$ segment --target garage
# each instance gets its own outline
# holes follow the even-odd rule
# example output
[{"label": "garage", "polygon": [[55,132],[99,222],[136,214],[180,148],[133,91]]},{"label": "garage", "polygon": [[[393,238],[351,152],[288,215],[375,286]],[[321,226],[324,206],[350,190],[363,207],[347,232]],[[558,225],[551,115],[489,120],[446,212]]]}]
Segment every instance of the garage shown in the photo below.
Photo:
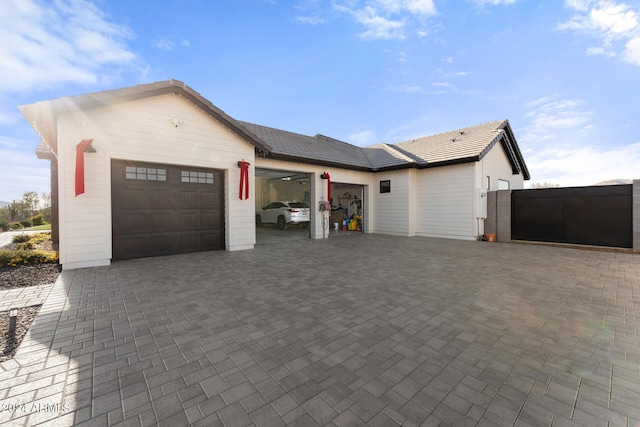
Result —
[{"label": "garage", "polygon": [[225,249],[224,197],[224,171],[204,168],[117,160],[111,161],[112,224],[112,259],[117,260]]},{"label": "garage", "polygon": [[255,169],[255,189],[256,243],[268,243],[281,241],[285,239],[305,239],[310,238],[310,231],[311,209],[310,203],[311,197],[310,174],[298,172],[260,168]]},{"label": "garage", "polygon": [[365,231],[365,213],[364,208],[365,186],[357,184],[333,182],[331,184],[331,204],[332,208],[329,223],[330,231],[329,236],[336,236],[351,235]]}]

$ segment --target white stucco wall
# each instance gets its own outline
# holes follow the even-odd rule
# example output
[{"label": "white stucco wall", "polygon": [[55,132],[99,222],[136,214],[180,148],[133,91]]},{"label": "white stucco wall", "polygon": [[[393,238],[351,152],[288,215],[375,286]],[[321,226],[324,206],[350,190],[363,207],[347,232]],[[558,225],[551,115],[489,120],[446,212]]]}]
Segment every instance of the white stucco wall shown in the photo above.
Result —
[{"label": "white stucco wall", "polygon": [[[60,223],[60,249],[61,263],[65,269],[109,264],[111,257],[111,159],[119,159],[220,169],[225,171],[225,243],[227,251],[251,248],[255,245],[255,227],[253,211],[254,147],[214,119],[183,96],[168,94],[151,98],[62,115],[58,119]],[[75,197],[75,173],[76,145],[83,139],[93,139],[97,153],[85,153],[85,194]],[[238,196],[239,172],[237,161],[242,159],[252,163],[250,170],[250,199],[241,201]],[[182,121],[177,128],[171,119]]]},{"label": "white stucco wall", "polygon": [[[510,189],[522,189],[524,186],[524,177],[521,173],[514,176],[510,162],[501,144],[497,143],[492,148],[480,161],[475,163],[476,173],[476,182],[479,183],[478,188],[494,191],[498,189],[498,180],[500,179],[509,182]],[[492,188],[487,189],[486,180],[487,175],[490,177],[490,187]]]},{"label": "white stucco wall", "polygon": [[475,239],[474,192],[474,163],[441,167],[417,171],[415,195],[416,199],[416,235],[420,236],[450,238],[471,240]]},{"label": "white stucco wall", "polygon": [[[373,233],[377,233],[404,236],[411,235],[412,213],[410,202],[415,197],[412,182],[412,175],[413,171],[407,170],[383,172],[373,174],[373,181],[371,195],[372,207],[370,211],[372,214],[372,219],[370,230]],[[380,193],[380,181],[385,181],[390,180],[390,187],[391,191],[388,193]]]}]

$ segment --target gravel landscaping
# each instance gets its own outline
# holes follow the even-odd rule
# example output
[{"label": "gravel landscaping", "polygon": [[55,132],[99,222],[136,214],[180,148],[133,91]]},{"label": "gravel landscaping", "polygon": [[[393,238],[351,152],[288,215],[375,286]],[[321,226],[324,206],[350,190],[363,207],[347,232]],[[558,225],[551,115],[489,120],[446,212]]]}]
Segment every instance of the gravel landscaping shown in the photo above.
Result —
[{"label": "gravel landscaping", "polygon": [[41,306],[39,305],[18,309],[17,320],[15,333],[15,337],[12,341],[9,336],[9,328],[10,318],[10,311],[0,312],[0,330],[2,333],[0,336],[0,362],[12,359],[22,340],[26,334],[31,324],[35,318]]},{"label": "gravel landscaping", "polygon": [[[50,284],[55,283],[61,271],[61,266],[57,264],[44,263],[33,265],[25,265],[13,267],[0,268],[0,292],[11,289],[24,287]],[[18,310],[15,334],[15,339],[11,340],[9,338],[10,311],[6,311],[0,312],[0,362],[11,359],[14,355],[19,345],[37,314],[41,306],[37,305],[34,306],[21,308]],[[38,250],[51,250],[51,242],[50,241],[39,244]],[[15,249],[15,243],[3,249]]]},{"label": "gravel landscaping", "polygon": [[28,286],[35,286],[54,283],[61,271],[61,266],[54,264],[37,264],[38,265],[0,268],[0,291],[5,290]]}]

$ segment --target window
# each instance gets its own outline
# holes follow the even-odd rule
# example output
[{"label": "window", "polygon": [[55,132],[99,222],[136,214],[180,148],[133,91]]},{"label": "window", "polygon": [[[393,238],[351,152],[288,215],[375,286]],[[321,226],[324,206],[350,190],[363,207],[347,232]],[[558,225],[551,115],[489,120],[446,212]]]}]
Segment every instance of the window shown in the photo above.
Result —
[{"label": "window", "polygon": [[197,171],[189,171],[181,170],[181,182],[186,183],[214,184],[214,180],[213,173]]},{"label": "window", "polygon": [[391,189],[390,182],[390,180],[381,180],[380,183],[380,193],[390,193]]},{"label": "window", "polygon": [[509,181],[498,179],[498,190],[508,190],[510,189],[510,185]]},{"label": "window", "polygon": [[139,167],[131,166],[126,166],[125,175],[126,179],[138,180],[159,181],[166,181],[166,169],[152,168]]}]

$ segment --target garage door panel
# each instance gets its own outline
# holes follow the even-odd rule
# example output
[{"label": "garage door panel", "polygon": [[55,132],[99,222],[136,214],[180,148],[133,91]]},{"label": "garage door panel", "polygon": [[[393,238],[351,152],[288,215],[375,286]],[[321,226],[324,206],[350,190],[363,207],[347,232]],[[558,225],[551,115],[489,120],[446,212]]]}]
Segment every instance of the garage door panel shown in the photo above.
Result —
[{"label": "garage door panel", "polygon": [[[113,260],[174,254],[208,250],[224,249],[224,171],[209,169],[197,169],[194,173],[191,167],[137,163],[114,160],[112,164],[112,213],[113,235]],[[186,169],[191,175],[187,181],[183,181],[183,174]]]}]

